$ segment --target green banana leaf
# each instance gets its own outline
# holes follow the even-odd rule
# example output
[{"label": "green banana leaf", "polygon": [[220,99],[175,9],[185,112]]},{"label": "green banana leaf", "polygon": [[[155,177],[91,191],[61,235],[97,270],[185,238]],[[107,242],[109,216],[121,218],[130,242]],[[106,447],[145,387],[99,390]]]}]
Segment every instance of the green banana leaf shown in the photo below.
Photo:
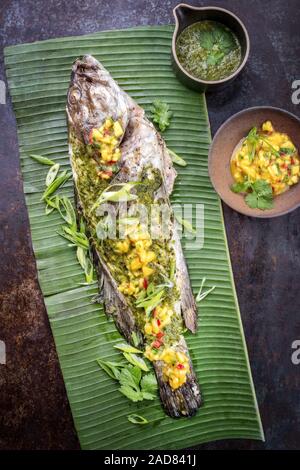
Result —
[{"label": "green banana leaf", "polygon": [[[177,449],[224,438],[243,438],[264,439],[253,385],[229,257],[220,202],[210,183],[207,168],[207,156],[211,138],[205,97],[185,88],[175,77],[172,71],[170,55],[172,27],[162,26],[110,31],[81,37],[64,38],[5,48],[5,60],[9,86],[17,119],[20,154],[26,200],[29,214],[33,246],[42,290],[76,427],[82,448],[87,449]],[[132,403],[119,393],[116,383],[101,370],[95,360],[100,357],[118,361],[120,353],[112,346],[121,339],[113,323],[106,318],[102,306],[92,302],[97,292],[96,285],[83,286],[85,279],[76,257],[75,250],[57,233],[62,222],[56,211],[45,216],[45,205],[39,200],[45,187],[45,177],[48,169],[30,158],[29,154],[40,154],[60,163],[62,169],[69,169],[65,112],[66,95],[72,63],[76,57],[89,52],[100,60],[122,87],[148,112],[153,99],[160,98],[169,104],[174,114],[169,128],[164,134],[167,145],[186,160],[188,166],[178,169],[179,174],[172,198],[173,203],[201,203],[205,205],[204,248],[196,251],[184,246],[194,293],[198,292],[202,279],[206,277],[206,287],[216,286],[215,290],[201,302],[199,307],[200,325],[197,335],[186,334],[186,337],[204,398],[204,404],[195,417],[176,420],[165,417],[158,398],[152,402]],[[127,415],[136,413],[150,419],[163,418],[155,423],[141,426],[128,422]],[[60,192],[73,197],[72,180]]]}]

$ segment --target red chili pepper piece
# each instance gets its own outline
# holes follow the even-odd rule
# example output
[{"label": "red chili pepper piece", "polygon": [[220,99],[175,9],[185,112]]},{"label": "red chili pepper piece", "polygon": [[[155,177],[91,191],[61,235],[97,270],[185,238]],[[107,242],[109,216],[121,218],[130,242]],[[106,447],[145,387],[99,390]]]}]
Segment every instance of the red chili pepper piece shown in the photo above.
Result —
[{"label": "red chili pepper piece", "polygon": [[178,367],[176,368],[181,370],[184,369],[184,365],[180,363],[178,363],[176,367]]},{"label": "red chili pepper piece", "polygon": [[143,284],[144,289],[147,289],[148,285],[148,280],[145,278],[144,277]]},{"label": "red chili pepper piece", "polygon": [[160,341],[156,340],[152,343],[151,347],[152,345],[152,348],[156,348],[157,349],[161,347],[162,343]]},{"label": "red chili pepper piece", "polygon": [[164,333],[163,332],[159,332],[156,336],[157,339],[161,340],[164,335]]},{"label": "red chili pepper piece", "polygon": [[161,324],[161,323],[160,319],[157,319],[157,325],[160,326]]}]

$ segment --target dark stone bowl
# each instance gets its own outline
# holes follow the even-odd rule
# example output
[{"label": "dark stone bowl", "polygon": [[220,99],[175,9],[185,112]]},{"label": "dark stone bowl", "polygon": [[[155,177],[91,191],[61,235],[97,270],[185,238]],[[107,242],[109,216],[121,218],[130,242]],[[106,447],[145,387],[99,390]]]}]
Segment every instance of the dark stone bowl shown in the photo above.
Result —
[{"label": "dark stone bowl", "polygon": [[[175,18],[175,28],[172,41],[172,62],[174,71],[178,79],[184,83],[188,87],[201,92],[208,91],[206,92],[217,91],[222,89],[232,82],[240,73],[243,69],[248,59],[250,48],[250,40],[246,29],[244,25],[236,15],[225,9],[217,7],[194,7],[183,3],[178,5],[173,9],[173,14]],[[212,81],[207,81],[198,79],[189,74],[182,66],[177,58],[176,49],[176,42],[179,35],[184,29],[192,24],[204,20],[216,21],[226,26],[234,32],[238,39],[242,50],[242,59],[240,64],[236,71],[224,79]]]}]

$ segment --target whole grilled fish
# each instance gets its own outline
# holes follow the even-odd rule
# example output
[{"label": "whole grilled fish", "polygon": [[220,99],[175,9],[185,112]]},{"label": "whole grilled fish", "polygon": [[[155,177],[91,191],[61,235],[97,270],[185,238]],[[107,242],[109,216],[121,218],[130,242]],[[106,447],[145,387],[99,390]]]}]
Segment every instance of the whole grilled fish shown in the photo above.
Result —
[{"label": "whole grilled fish", "polygon": [[[169,200],[176,176],[169,153],[164,142],[141,108],[120,88],[107,71],[94,57],[87,54],[73,63],[66,108],[68,118],[70,158],[73,172],[77,210],[85,220],[93,251],[93,258],[107,314],[112,316],[118,329],[128,342],[133,344],[133,338],[145,347],[145,356],[153,363],[159,386],[161,399],[166,411],[171,417],[192,416],[201,404],[201,395],[183,334],[184,326],[194,333],[197,327],[197,311],[181,246],[175,227],[173,215]],[[148,207],[162,204],[170,210],[167,222],[167,235],[155,237],[147,232],[139,217],[129,216],[121,218],[121,211],[124,201],[134,215],[141,205]],[[121,238],[119,225],[116,238],[98,236],[107,228],[107,217],[100,210],[104,203],[110,203],[125,227]],[[161,235],[161,224],[158,223],[158,234]]]}]

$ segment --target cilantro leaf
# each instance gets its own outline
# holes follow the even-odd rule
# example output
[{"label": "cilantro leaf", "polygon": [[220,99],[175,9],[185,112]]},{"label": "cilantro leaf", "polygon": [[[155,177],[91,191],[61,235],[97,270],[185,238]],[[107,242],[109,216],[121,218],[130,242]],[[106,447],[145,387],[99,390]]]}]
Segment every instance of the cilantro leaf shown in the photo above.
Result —
[{"label": "cilantro leaf", "polygon": [[202,31],[199,39],[200,45],[206,52],[206,59],[207,65],[215,66],[219,64],[223,60],[224,56],[230,53],[237,46],[231,33],[224,29],[219,28],[211,30]]},{"label": "cilantro leaf", "polygon": [[272,188],[270,184],[267,181],[263,180],[256,180],[253,184],[253,190],[259,195],[257,196],[272,197]]},{"label": "cilantro leaf", "polygon": [[273,194],[271,185],[267,181],[263,180],[256,180],[251,186],[252,192],[248,194],[245,198],[246,204],[251,208],[257,208],[261,210],[265,210],[273,208]]},{"label": "cilantro leaf", "polygon": [[[246,192],[245,201],[248,206],[253,209],[257,208],[261,210],[271,209],[273,206],[273,196],[272,187],[267,181],[260,179],[262,180],[257,180],[253,183],[248,181],[242,182],[237,182],[231,185],[231,190],[236,193]],[[250,190],[250,192],[247,191]]]},{"label": "cilantro leaf", "polygon": [[209,56],[207,58],[207,64],[210,65],[214,66],[219,64],[222,60],[224,56],[224,53],[222,52],[215,51],[211,51]]},{"label": "cilantro leaf", "polygon": [[231,185],[231,190],[236,193],[245,192],[246,192],[248,188],[248,184],[245,182],[237,182]]},{"label": "cilantro leaf", "polygon": [[200,36],[200,44],[202,48],[209,50],[213,48],[214,44],[214,39],[212,34],[208,31],[203,31]]},{"label": "cilantro leaf", "polygon": [[254,209],[257,208],[258,208],[258,201],[257,194],[254,192],[247,194],[246,198],[245,196],[245,201],[249,207]]},{"label": "cilantro leaf", "polygon": [[151,107],[150,108],[150,112],[152,113],[151,118],[153,122],[157,124],[161,132],[164,132],[166,129],[170,124],[170,119],[173,114],[171,110],[170,112],[169,106],[168,104],[158,99],[153,102]]},{"label": "cilantro leaf", "polygon": [[257,205],[258,209],[263,210],[271,209],[273,206],[273,200],[271,199],[269,199],[261,197],[259,199],[258,197]]}]

